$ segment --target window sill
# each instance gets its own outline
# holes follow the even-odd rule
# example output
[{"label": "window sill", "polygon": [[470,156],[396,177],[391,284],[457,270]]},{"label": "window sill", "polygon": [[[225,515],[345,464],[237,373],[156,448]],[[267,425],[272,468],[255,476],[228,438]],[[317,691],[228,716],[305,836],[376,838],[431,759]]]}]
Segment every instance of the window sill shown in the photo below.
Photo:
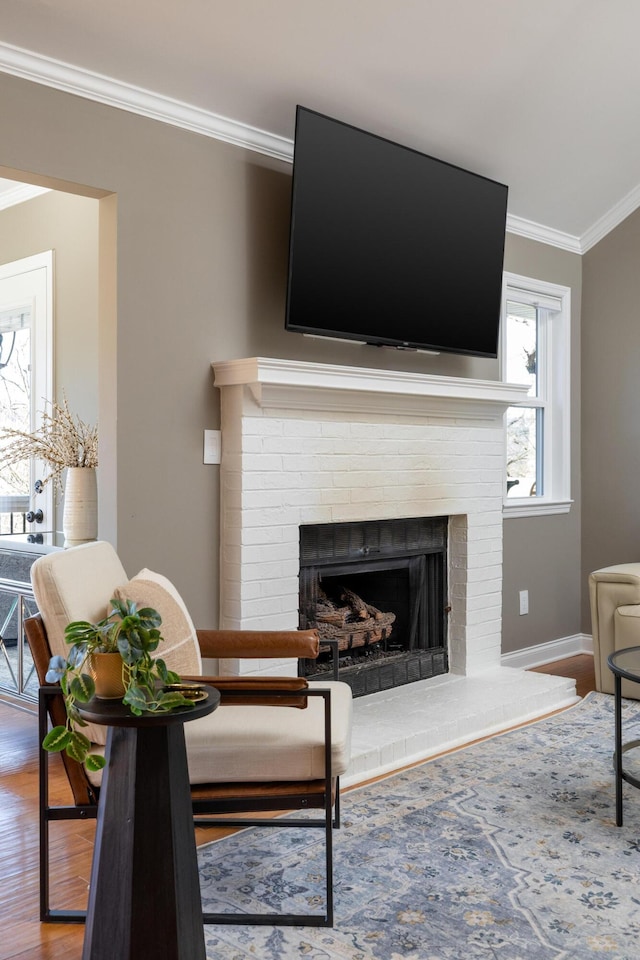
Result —
[{"label": "window sill", "polygon": [[574,501],[570,499],[561,499],[511,498],[503,501],[503,515],[504,519],[513,518],[532,517],[548,515],[568,514]]}]

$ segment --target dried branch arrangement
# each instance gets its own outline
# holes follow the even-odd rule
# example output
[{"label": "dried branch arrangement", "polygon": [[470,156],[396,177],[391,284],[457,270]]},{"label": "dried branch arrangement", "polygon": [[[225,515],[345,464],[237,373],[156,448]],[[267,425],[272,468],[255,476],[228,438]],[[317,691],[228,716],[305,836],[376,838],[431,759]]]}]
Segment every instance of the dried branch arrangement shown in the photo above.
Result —
[{"label": "dried branch arrangement", "polygon": [[98,467],[98,433],[97,426],[91,426],[71,414],[65,395],[62,404],[52,401],[49,409],[42,412],[42,424],[37,430],[31,433],[12,428],[3,429],[1,436],[3,440],[9,441],[0,448],[2,466],[10,466],[31,458],[36,458],[44,462],[49,469],[42,481],[44,487],[50,480],[60,491],[62,474],[66,467]]}]

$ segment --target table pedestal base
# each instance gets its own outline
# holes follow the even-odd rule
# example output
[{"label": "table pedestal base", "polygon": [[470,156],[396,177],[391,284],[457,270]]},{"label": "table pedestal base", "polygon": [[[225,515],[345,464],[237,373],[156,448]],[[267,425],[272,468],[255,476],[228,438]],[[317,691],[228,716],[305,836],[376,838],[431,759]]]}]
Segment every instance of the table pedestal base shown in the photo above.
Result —
[{"label": "table pedestal base", "polygon": [[185,744],[182,724],[163,726],[109,727],[107,742],[107,764],[101,789],[83,954],[81,960],[141,960],[148,957],[154,960],[205,960],[204,932]]}]

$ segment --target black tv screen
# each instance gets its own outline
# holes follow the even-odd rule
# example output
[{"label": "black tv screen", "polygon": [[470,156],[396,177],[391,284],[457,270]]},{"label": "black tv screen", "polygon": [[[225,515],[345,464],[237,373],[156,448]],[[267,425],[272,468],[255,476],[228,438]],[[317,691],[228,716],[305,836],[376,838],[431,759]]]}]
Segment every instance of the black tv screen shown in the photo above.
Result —
[{"label": "black tv screen", "polygon": [[292,331],[384,345],[493,357],[497,356],[508,187],[298,105],[296,119],[286,317],[285,327]]}]

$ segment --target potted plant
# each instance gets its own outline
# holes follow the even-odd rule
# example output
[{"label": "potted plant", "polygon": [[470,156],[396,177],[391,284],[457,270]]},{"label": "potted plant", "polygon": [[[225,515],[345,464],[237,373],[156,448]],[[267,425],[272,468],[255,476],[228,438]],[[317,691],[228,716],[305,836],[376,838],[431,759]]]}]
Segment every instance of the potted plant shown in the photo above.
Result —
[{"label": "potted plant", "polygon": [[138,609],[133,601],[113,599],[108,616],[96,623],[77,621],[69,623],[65,630],[65,640],[71,646],[67,658],[57,655],[51,658],[46,676],[47,683],[60,683],[67,713],[67,725],[54,727],[44,738],[42,746],[51,753],[65,750],[67,754],[93,771],[101,769],[106,762],[103,756],[91,752],[91,741],[77,728],[88,726],[78,712],[76,703],[87,703],[96,694],[95,667],[93,661],[96,655],[107,654],[118,659],[122,680],[122,702],[128,705],[133,714],[139,716],[144,712],[164,712],[179,707],[192,707],[194,702],[179,691],[167,688],[180,682],[179,676],[168,668],[163,660],[152,656],[162,640],[160,629],[161,617],[153,608]]}]

